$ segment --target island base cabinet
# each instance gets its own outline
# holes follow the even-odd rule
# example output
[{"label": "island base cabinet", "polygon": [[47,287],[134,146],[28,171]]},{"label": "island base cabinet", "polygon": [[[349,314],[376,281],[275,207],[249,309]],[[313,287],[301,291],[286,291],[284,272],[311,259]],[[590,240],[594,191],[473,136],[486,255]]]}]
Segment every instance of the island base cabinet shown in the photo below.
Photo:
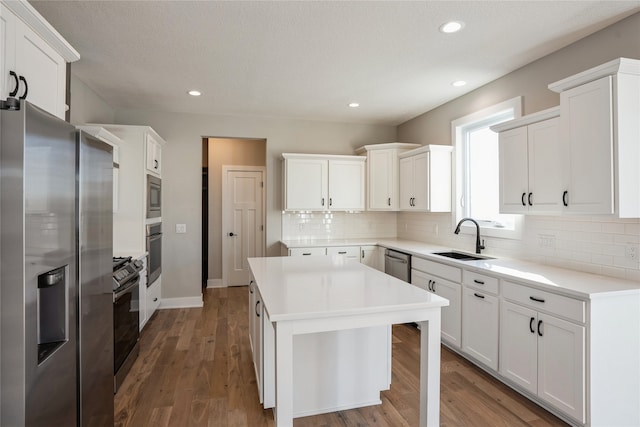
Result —
[{"label": "island base cabinet", "polygon": [[464,287],[463,292],[463,302],[462,349],[472,357],[483,364],[496,371],[498,370],[498,331],[499,309],[499,300],[497,297],[472,289]]},{"label": "island base cabinet", "polygon": [[[300,417],[337,411],[352,408],[380,404],[380,391],[389,389],[391,381],[391,326],[381,326],[338,331],[299,335],[293,337],[294,360],[293,365],[293,417]],[[263,378],[262,402],[265,409],[275,407],[275,329],[265,316],[263,327],[262,355],[264,363],[262,374]]]}]

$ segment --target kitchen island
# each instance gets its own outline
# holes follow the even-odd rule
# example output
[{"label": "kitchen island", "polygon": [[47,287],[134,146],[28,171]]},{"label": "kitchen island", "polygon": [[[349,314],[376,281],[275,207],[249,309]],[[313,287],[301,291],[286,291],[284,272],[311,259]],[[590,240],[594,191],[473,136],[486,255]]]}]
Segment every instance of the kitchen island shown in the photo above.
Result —
[{"label": "kitchen island", "polygon": [[[250,258],[249,263],[253,277],[251,292],[260,296],[254,313],[260,316],[259,306],[261,301],[262,324],[265,332],[261,339],[252,343],[253,351],[262,354],[255,369],[262,371],[264,380],[258,375],[259,388],[275,390],[275,417],[277,426],[292,426],[294,414],[294,394],[303,390],[294,390],[294,366],[301,362],[296,359],[305,349],[296,347],[296,337],[325,339],[327,334],[338,334],[349,331],[374,331],[386,328],[393,324],[415,322],[421,325],[420,386],[420,427],[439,425],[440,384],[440,323],[441,307],[448,305],[447,300],[361,264],[346,263],[341,257],[288,257]],[[342,390],[342,355],[337,354],[329,361],[317,359],[318,366],[310,367],[333,377],[334,389],[313,390],[317,393],[329,393],[338,397]],[[367,359],[377,355],[363,352],[358,357],[360,366],[372,366]],[[362,381],[369,388],[379,386],[381,381]],[[342,406],[338,401],[336,408],[354,407],[349,404]],[[341,345],[335,345],[335,352],[341,352]],[[378,378],[380,373],[371,372],[371,377]],[[313,389],[316,384],[307,384],[306,389]],[[390,346],[390,333],[386,337]],[[337,370],[333,376],[329,369]],[[273,351],[273,361],[268,355]],[[268,383],[272,374],[273,384]],[[350,355],[344,354],[347,361]]]}]

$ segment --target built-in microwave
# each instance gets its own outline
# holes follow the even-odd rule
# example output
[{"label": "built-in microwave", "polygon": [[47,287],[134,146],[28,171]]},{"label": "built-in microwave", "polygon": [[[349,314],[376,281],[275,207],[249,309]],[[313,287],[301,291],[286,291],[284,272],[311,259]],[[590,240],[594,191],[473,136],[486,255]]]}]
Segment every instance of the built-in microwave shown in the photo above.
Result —
[{"label": "built-in microwave", "polygon": [[161,217],[161,179],[157,177],[147,174],[147,218],[156,218]]}]

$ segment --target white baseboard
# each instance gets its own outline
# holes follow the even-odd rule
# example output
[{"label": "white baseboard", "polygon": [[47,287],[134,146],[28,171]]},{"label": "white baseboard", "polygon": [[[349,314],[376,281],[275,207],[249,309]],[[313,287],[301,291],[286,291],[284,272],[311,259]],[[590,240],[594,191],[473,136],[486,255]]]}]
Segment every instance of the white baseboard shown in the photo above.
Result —
[{"label": "white baseboard", "polygon": [[202,296],[191,297],[169,298],[162,298],[160,304],[159,309],[164,309],[187,308],[199,308],[203,307],[203,300]]},{"label": "white baseboard", "polygon": [[222,279],[208,279],[207,282],[207,288],[220,288],[225,287],[222,282]]}]

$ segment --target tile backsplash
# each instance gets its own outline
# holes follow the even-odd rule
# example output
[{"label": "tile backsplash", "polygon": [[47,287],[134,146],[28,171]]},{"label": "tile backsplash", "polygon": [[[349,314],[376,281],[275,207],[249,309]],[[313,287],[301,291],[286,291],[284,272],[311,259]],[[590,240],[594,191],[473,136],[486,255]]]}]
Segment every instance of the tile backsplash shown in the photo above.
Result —
[{"label": "tile backsplash", "polygon": [[[620,219],[596,216],[566,216],[556,217],[531,215],[524,218],[524,229],[522,239],[503,239],[484,237],[486,249],[482,252],[490,256],[515,258],[569,269],[640,282],[640,219]],[[475,247],[475,235],[455,235],[451,214],[434,214],[403,212],[362,212],[358,213],[338,212],[305,212],[282,212],[282,240],[291,240],[373,238],[396,238],[421,241],[473,252]]]},{"label": "tile backsplash", "polygon": [[[620,219],[604,217],[580,216],[549,217],[545,216],[525,216],[524,221],[524,232],[521,240],[484,237],[486,249],[482,252],[488,255],[510,257],[581,271],[640,282],[640,219]],[[454,235],[451,214],[402,213],[398,213],[397,222],[398,238],[423,241],[473,252],[475,247],[475,235]]]}]

